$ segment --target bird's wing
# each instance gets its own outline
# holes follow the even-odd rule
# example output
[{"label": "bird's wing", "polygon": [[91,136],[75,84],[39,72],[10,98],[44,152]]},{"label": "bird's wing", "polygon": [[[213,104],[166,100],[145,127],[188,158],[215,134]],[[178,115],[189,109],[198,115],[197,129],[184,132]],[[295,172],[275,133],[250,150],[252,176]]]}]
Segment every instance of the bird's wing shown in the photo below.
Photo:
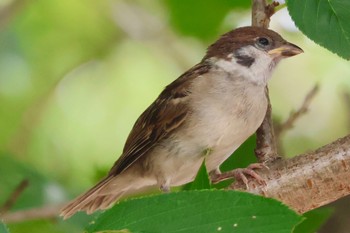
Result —
[{"label": "bird's wing", "polygon": [[189,70],[165,88],[163,92],[159,96],[142,114],[138,119],[129,135],[124,148],[123,153],[113,166],[108,175],[117,175],[126,169],[143,156],[159,142],[168,136],[182,125],[189,113],[187,98],[190,93],[189,89],[192,82],[195,78],[200,78],[202,74],[208,73],[209,65],[201,63]]}]

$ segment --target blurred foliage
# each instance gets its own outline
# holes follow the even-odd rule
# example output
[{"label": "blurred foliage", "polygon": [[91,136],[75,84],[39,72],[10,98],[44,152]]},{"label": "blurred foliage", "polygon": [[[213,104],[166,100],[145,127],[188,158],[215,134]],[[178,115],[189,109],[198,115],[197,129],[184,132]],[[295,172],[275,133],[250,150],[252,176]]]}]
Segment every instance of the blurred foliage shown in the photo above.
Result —
[{"label": "blurred foliage", "polygon": [[235,152],[234,155],[230,157],[221,165],[220,169],[223,171],[229,171],[233,169],[238,168],[247,167],[249,164],[258,162],[254,154],[255,145],[256,137],[257,136],[253,135],[247,139]]},{"label": "blurred foliage", "polygon": [[206,170],[205,162],[204,160],[194,180],[191,182],[185,185],[184,186],[182,190],[198,190],[207,189],[211,189],[211,184],[207,169]]},{"label": "blurred foliage", "polygon": [[[207,45],[223,32],[239,25],[249,25],[249,1],[211,0],[197,1],[163,0],[136,0],[132,1],[114,0],[95,1],[91,0],[57,0],[45,1],[5,0],[0,3],[0,206],[7,200],[17,185],[24,179],[29,180],[29,185],[12,206],[11,211],[60,203],[81,192],[106,173],[122,150],[123,144],[136,118],[154,99],[163,87],[201,59]],[[341,86],[343,91],[350,91],[350,74],[348,64],[308,41],[300,34],[293,33],[286,21],[282,10],[272,18],[272,27],[305,49],[305,55],[282,63],[270,85],[271,96],[275,115],[283,120],[292,108],[296,108],[302,101],[307,90],[316,82],[321,82],[321,91],[310,111],[285,137],[284,144],[287,154],[291,155],[315,148],[348,132],[345,126],[348,122],[339,95],[335,95]],[[302,3],[290,0],[288,7],[298,26],[303,32],[318,43],[347,58],[349,50],[339,51],[348,41],[347,7],[342,8],[339,0],[333,0],[321,6],[322,14],[314,14],[313,7],[314,1]],[[56,218],[7,224],[12,233],[31,232],[80,232],[98,214],[91,216],[80,213],[67,221]],[[252,136],[222,166],[223,171],[238,167],[244,167],[255,160],[253,152],[256,138]],[[302,229],[316,229],[328,215],[308,213]],[[208,188],[208,179],[203,166],[192,186],[198,189]],[[337,16],[340,21],[331,21],[332,25],[327,27],[325,18],[319,16],[327,16],[330,20]],[[305,13],[307,20],[299,17],[298,12],[309,10],[312,14]],[[232,180],[213,186],[219,188],[227,186]],[[323,41],[324,35],[331,35],[330,39]],[[4,224],[0,224],[0,232],[3,233]],[[338,45],[335,37],[341,38]],[[333,13],[329,6],[335,6]]]},{"label": "blurred foliage", "polygon": [[8,233],[8,230],[4,223],[0,221],[0,233]]},{"label": "blurred foliage", "polygon": [[250,2],[245,0],[238,0],[234,1],[228,0],[219,0],[215,1],[211,0],[204,0],[200,1],[196,0],[165,0],[166,6],[168,7],[170,14],[170,21],[173,26],[180,32],[186,35],[194,36],[201,40],[211,39],[218,34],[223,21],[229,12],[235,9],[246,9],[250,7]]},{"label": "blurred foliage", "polygon": [[293,232],[294,233],[313,233],[317,232],[317,231],[331,215],[334,211],[330,208],[320,208],[307,212],[302,216],[306,219],[298,225],[296,227]]},{"label": "blurred foliage", "polygon": [[[116,37],[117,31],[106,13],[108,9],[105,1],[61,1],[57,0],[51,1],[40,0],[33,2],[27,3],[20,12],[15,12],[16,16],[11,23],[1,32],[0,55],[0,64],[1,102],[2,107],[0,112],[2,119],[0,126],[2,130],[0,137],[0,144],[8,143],[8,138],[18,126],[25,108],[50,91],[66,72],[82,62],[105,54],[111,43]],[[10,102],[7,97],[12,97]],[[9,108],[12,111],[4,111]]]},{"label": "blurred foliage", "polygon": [[48,195],[54,192],[59,201],[62,201],[63,197],[59,197],[61,191],[62,196],[62,191],[55,184],[51,183],[41,174],[37,171],[26,165],[13,159],[12,157],[8,155],[0,154],[0,175],[1,179],[0,188],[0,203],[4,203],[8,199],[12,193],[16,188],[23,180],[27,180],[29,184],[24,190],[19,197],[13,207],[14,210],[23,208],[27,208],[40,206],[58,200],[47,200],[55,196]]}]

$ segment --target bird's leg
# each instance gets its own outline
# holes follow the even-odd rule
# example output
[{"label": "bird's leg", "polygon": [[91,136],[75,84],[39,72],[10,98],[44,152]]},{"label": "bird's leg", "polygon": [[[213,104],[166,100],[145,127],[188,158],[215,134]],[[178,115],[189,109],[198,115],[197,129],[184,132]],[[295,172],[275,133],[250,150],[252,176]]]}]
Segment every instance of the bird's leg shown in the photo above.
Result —
[{"label": "bird's leg", "polygon": [[209,173],[212,183],[215,183],[214,184],[225,180],[233,178],[237,180],[241,180],[247,187],[248,189],[248,182],[247,175],[248,175],[252,177],[260,184],[265,184],[264,180],[260,175],[255,172],[256,169],[260,169],[264,168],[267,169],[269,168],[265,165],[261,163],[252,163],[254,164],[250,164],[247,168],[238,168],[227,172],[221,173],[218,169],[213,171]]},{"label": "bird's leg", "polygon": [[160,190],[165,193],[169,193],[170,191],[170,179],[167,179],[160,183]]},{"label": "bird's leg", "polygon": [[169,193],[170,191],[170,187],[166,185],[161,185],[160,188],[161,191],[165,193]]}]

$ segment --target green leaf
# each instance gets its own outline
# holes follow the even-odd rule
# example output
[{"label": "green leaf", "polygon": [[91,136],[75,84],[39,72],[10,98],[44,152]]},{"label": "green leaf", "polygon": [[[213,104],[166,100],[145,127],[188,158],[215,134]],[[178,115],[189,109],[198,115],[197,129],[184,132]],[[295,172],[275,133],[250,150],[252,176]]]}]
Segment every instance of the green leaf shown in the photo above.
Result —
[{"label": "green leaf", "polygon": [[8,229],[7,228],[4,223],[0,221],[0,233],[9,233]]},{"label": "green leaf", "polygon": [[189,233],[218,232],[222,233],[226,232],[245,233],[290,233],[296,224],[303,218],[278,201],[247,193],[225,190],[201,190],[199,191],[188,191],[151,196],[123,201],[116,205],[111,209],[101,214],[87,230],[90,233],[94,232],[123,230],[132,232],[163,233]]},{"label": "green leaf", "polygon": [[194,181],[184,186],[183,190],[196,190],[211,189],[211,185],[207,170],[205,165],[205,161],[204,160],[198,172]]},{"label": "green leaf", "polygon": [[168,7],[170,14],[170,21],[173,27],[183,34],[197,37],[201,39],[209,39],[217,35],[221,24],[229,11],[235,8],[248,8],[250,5],[250,1],[242,0],[234,0],[236,1],[228,0],[200,0],[202,1],[194,0],[166,0],[164,4]]},{"label": "green leaf", "polygon": [[304,214],[305,220],[297,226],[293,232],[294,233],[312,233],[317,232],[320,228],[325,222],[332,214],[333,213],[333,209],[329,208],[322,208],[320,209],[316,209],[312,211],[308,212]]},{"label": "green leaf", "polygon": [[346,0],[292,0],[288,0],[287,3],[288,9],[292,18],[299,29],[308,37],[320,45],[346,59],[350,59],[350,1]]}]

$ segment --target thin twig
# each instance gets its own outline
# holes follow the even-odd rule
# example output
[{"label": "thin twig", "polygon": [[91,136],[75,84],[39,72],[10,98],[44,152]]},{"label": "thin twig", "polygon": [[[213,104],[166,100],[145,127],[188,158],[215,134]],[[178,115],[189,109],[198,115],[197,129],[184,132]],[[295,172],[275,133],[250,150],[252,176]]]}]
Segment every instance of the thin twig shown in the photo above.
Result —
[{"label": "thin twig", "polygon": [[300,117],[308,112],[310,104],[318,92],[319,90],[319,86],[315,85],[308,93],[305,97],[303,102],[299,109],[290,113],[289,117],[286,120],[286,121],[278,125],[275,125],[275,134],[276,138],[280,138],[283,134],[284,133],[293,127],[295,123]]},{"label": "thin twig", "polygon": [[34,208],[26,210],[21,210],[13,212],[6,213],[6,214],[2,216],[2,220],[6,223],[12,223],[28,221],[32,220],[45,219],[53,219],[59,216],[60,209],[67,204],[62,204],[60,205],[50,205],[38,208]]},{"label": "thin twig", "polygon": [[11,194],[7,200],[5,202],[0,208],[0,216],[3,216],[6,212],[12,208],[12,207],[16,202],[19,197],[28,186],[29,184],[29,182],[26,178],[19,183],[15,189]]},{"label": "thin twig", "polygon": [[348,127],[349,133],[350,131],[350,93],[348,92],[344,92],[344,98],[347,110],[347,115],[348,123],[347,121]]}]

